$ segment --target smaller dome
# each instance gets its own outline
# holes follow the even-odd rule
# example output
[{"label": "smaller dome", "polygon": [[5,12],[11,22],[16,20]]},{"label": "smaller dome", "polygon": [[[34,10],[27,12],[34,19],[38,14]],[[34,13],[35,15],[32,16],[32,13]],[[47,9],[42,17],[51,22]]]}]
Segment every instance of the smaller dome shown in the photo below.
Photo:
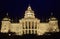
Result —
[{"label": "smaller dome", "polygon": [[52,17],[48,20],[53,20],[51,21],[58,20],[54,17]]},{"label": "smaller dome", "polygon": [[11,19],[5,17],[5,18],[2,19],[6,21],[9,20]]},{"label": "smaller dome", "polygon": [[51,18],[50,16],[49,20],[53,21],[57,20],[53,15],[52,11],[51,13]]},{"label": "smaller dome", "polygon": [[5,21],[9,21],[10,20],[8,16],[8,13],[6,13],[6,16],[2,19]]}]

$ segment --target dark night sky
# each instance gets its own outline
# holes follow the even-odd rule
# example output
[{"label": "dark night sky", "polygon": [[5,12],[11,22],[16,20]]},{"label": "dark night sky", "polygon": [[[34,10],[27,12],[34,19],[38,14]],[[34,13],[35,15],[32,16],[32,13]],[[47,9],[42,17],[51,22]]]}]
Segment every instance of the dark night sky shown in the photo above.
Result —
[{"label": "dark night sky", "polygon": [[[58,0],[0,0],[0,22],[1,22],[2,18],[4,18],[5,17],[7,12],[8,12],[10,18],[15,20],[20,18],[24,17],[25,10],[26,10],[29,4],[30,4],[30,5],[35,12],[36,17],[40,19],[44,18],[42,19],[49,18],[51,14],[52,11],[54,15],[57,19],[58,17],[59,22],[59,26],[60,24],[60,1]],[[45,37],[44,35],[43,39]],[[59,27],[60,29],[60,25]],[[0,26],[0,28],[1,28],[1,27]],[[32,37],[33,37],[33,36],[32,35]],[[15,37],[14,36],[14,38],[15,38]],[[4,37],[4,39],[5,39],[5,38]],[[24,37],[24,39],[25,39],[25,38]],[[1,24],[1,23],[0,23],[0,24]]]},{"label": "dark night sky", "polygon": [[22,18],[24,16],[24,12],[27,8],[29,4],[30,4],[32,8],[35,12],[36,17],[40,18],[38,19],[43,18],[49,18],[52,11],[54,15],[54,16],[58,18],[59,20],[60,14],[60,2],[57,0],[0,0],[0,19],[4,17],[8,11],[9,15],[9,17],[12,18],[17,18],[15,17],[20,18]]}]

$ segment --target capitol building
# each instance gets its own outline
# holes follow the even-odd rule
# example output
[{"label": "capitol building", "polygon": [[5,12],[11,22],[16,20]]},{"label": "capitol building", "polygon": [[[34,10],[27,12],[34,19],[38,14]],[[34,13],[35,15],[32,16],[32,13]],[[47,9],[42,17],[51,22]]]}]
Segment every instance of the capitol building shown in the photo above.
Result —
[{"label": "capitol building", "polygon": [[19,23],[13,23],[9,22],[12,21],[8,18],[7,17],[3,18],[2,22],[1,20],[2,25],[1,23],[1,28],[0,32],[3,33],[13,32],[17,35],[32,34],[42,35],[45,34],[47,32],[59,32],[58,24],[58,20],[54,17],[50,17],[48,22],[41,22],[40,19],[36,18],[34,12],[31,7],[32,6],[28,6],[27,10],[25,11],[24,18],[20,19],[19,18]]}]

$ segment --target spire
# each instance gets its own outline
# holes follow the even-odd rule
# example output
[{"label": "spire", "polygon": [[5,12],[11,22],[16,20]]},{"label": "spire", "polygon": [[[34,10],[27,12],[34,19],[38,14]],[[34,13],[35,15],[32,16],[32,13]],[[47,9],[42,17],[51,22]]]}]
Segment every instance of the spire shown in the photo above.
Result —
[{"label": "spire", "polygon": [[8,13],[6,13],[6,17],[9,18],[8,15]]},{"label": "spire", "polygon": [[49,20],[56,20],[55,16],[54,18],[52,11],[51,14],[51,16]]},{"label": "spire", "polygon": [[53,12],[51,12],[51,16],[53,16]]},{"label": "spire", "polygon": [[6,15],[8,16],[8,12]]},{"label": "spire", "polygon": [[53,12],[51,12],[51,18],[55,17],[54,16]]}]

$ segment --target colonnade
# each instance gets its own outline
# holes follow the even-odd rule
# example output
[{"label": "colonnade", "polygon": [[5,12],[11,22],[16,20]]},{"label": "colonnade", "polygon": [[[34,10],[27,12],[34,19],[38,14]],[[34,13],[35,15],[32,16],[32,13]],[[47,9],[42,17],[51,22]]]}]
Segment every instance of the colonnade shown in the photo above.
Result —
[{"label": "colonnade", "polygon": [[23,34],[37,34],[37,21],[22,21],[22,22]]}]

